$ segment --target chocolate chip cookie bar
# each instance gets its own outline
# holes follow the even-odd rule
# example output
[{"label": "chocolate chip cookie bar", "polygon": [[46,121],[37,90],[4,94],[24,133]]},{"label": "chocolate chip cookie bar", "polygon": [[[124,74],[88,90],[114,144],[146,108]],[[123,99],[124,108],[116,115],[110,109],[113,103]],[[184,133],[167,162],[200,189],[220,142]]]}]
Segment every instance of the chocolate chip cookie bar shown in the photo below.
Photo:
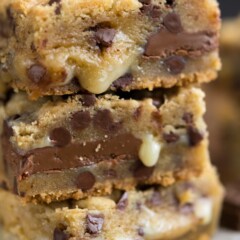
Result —
[{"label": "chocolate chip cookie bar", "polygon": [[146,239],[152,240],[157,239],[182,240],[210,240],[217,224],[223,192],[213,169],[207,168],[200,177],[186,182],[177,183],[170,187],[152,187],[134,191],[127,191],[123,193],[120,191],[115,191],[111,195],[103,197],[91,197],[77,201],[65,201],[58,203],[52,203],[48,205],[42,204],[23,203],[19,197],[5,190],[0,190],[0,219],[3,224],[4,230],[16,236],[18,240],[34,239],[38,240],[43,239],[52,239],[56,240],[63,239],[69,240],[84,239],[110,239],[114,240],[127,239],[137,239],[141,240]]},{"label": "chocolate chip cookie bar", "polygon": [[115,90],[120,89],[126,91],[141,89],[147,89],[151,90],[157,87],[169,88],[176,85],[183,86],[191,82],[205,82],[216,78],[216,72],[221,67],[218,55],[218,39],[220,24],[218,4],[215,0],[116,0],[78,0],[74,1],[66,0],[11,0],[8,5],[3,5],[6,17],[0,22],[11,34],[1,34],[1,38],[8,38],[8,47],[1,59],[0,74],[5,74],[15,89],[26,90],[32,99],[45,95],[60,95],[86,91],[96,94],[100,94],[110,89]]},{"label": "chocolate chip cookie bar", "polygon": [[187,179],[192,176],[200,174],[207,161],[208,153],[207,148],[208,144],[206,127],[202,117],[205,111],[205,107],[203,99],[204,94],[200,89],[194,88],[175,89],[167,90],[156,89],[152,92],[144,91],[137,91],[129,93],[119,92],[118,96],[109,94],[96,97],[88,94],[65,97],[46,97],[35,102],[29,101],[26,94],[22,93],[14,95],[5,108],[7,117],[2,135],[3,151],[3,158],[11,189],[18,194],[30,200],[34,199],[48,202],[70,198],[79,199],[87,195],[99,195],[110,193],[113,188],[128,190],[143,182],[147,184],[156,184],[169,185],[180,179]]}]

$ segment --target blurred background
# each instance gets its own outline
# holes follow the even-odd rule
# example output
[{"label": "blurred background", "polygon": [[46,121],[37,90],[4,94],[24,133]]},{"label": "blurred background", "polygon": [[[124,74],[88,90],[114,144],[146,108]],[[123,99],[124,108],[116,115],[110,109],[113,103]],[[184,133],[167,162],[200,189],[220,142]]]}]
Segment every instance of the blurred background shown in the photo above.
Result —
[{"label": "blurred background", "polygon": [[[210,134],[210,153],[212,161],[218,168],[220,175],[220,177],[226,188],[226,194],[221,221],[222,226],[240,232],[240,0],[219,0],[223,19],[224,19],[220,39],[220,54],[222,59],[223,67],[217,80],[206,86],[205,85],[207,108],[206,120]],[[235,239],[240,239],[239,234]]]},{"label": "blurred background", "polygon": [[224,17],[237,16],[240,12],[240,0],[219,0],[221,9],[222,11],[222,16]]}]

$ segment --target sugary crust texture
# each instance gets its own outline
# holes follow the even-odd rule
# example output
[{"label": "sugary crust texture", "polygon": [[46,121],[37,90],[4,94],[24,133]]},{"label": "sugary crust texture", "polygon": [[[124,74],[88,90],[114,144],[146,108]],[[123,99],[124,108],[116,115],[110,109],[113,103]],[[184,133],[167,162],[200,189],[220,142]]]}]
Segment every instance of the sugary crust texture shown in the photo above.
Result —
[{"label": "sugary crust texture", "polygon": [[[2,203],[0,206],[0,217],[5,231],[17,236],[19,240],[42,239],[52,239],[55,232],[68,236],[70,240],[85,239],[109,239],[113,240],[126,239],[150,239],[148,240],[160,239],[183,240],[210,239],[216,228],[218,220],[223,193],[222,188],[217,180],[215,172],[209,166],[200,178],[187,182],[179,183],[174,186],[156,191],[151,190],[140,191],[136,192],[132,191],[122,195],[116,192],[113,196],[97,198],[95,197],[79,201],[55,203],[48,205],[43,205],[23,204],[20,199],[12,194],[2,190],[0,192],[0,198]],[[91,219],[96,221],[94,223],[95,228],[92,227]]]},{"label": "sugary crust texture", "polygon": [[[14,32],[8,42],[8,48],[1,60],[0,70],[0,76],[11,82],[14,88],[26,90],[32,98],[37,98],[42,95],[60,95],[74,93],[84,88],[93,93],[101,93],[110,88],[115,90],[117,86],[111,83],[128,73],[132,74],[131,82],[125,83],[120,86],[122,90],[143,89],[143,88],[152,89],[156,87],[164,87],[168,88],[176,85],[183,86],[193,82],[206,82],[215,78],[220,65],[217,49],[202,54],[198,52],[195,57],[188,59],[184,70],[177,74],[169,73],[162,61],[168,56],[182,54],[192,50],[189,45],[171,50],[166,47],[160,57],[147,58],[142,56],[148,37],[158,29],[163,16],[173,11],[179,14],[183,30],[188,33],[206,32],[215,34],[217,39],[220,25],[218,5],[215,0],[190,1],[184,0],[178,0],[170,7],[164,0],[155,0],[151,2],[157,12],[153,18],[146,15],[143,4],[136,0],[109,0],[105,1],[99,0],[78,1],[62,0],[53,4],[48,1],[13,0],[10,8],[6,8],[3,4],[2,8],[8,9],[9,14],[7,22],[12,21]],[[96,45],[95,32],[99,29],[109,29],[108,42],[104,41],[100,47]],[[114,38],[109,40],[111,33],[110,29],[114,29]]]}]

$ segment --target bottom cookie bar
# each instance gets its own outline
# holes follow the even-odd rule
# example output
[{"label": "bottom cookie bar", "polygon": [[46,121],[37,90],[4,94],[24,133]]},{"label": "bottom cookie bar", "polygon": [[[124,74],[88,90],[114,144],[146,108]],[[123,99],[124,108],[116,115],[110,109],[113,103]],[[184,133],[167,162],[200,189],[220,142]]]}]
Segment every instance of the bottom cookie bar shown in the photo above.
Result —
[{"label": "bottom cookie bar", "polygon": [[89,239],[126,240],[159,239],[184,240],[202,240],[210,239],[214,231],[217,224],[222,198],[222,188],[219,183],[214,170],[209,168],[205,172],[201,177],[190,181],[178,183],[170,187],[157,187],[147,188],[142,186],[136,191],[123,192],[115,191],[111,196],[99,197],[91,197],[77,201],[66,201],[45,205],[43,204],[35,205],[31,203],[23,203],[18,196],[4,190],[0,190],[0,220],[3,224],[3,230],[14,235],[20,240],[61,239],[70,240]]}]

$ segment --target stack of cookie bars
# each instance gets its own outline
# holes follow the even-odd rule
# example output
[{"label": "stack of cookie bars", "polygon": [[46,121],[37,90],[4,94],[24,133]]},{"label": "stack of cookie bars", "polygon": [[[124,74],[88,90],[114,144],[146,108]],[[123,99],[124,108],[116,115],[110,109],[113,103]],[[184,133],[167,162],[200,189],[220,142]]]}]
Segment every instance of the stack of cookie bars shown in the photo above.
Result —
[{"label": "stack of cookie bars", "polygon": [[223,192],[214,168],[210,165],[208,151],[208,134],[203,118],[205,111],[204,94],[199,87],[200,83],[207,82],[215,78],[220,67],[218,52],[218,41],[220,24],[218,4],[215,0],[46,0],[1,0],[0,5],[0,48],[1,64],[0,62],[2,133],[2,162],[0,200],[0,218],[3,230],[2,239],[39,240],[86,240],[90,239],[107,240],[206,240],[211,238],[218,221]]}]

